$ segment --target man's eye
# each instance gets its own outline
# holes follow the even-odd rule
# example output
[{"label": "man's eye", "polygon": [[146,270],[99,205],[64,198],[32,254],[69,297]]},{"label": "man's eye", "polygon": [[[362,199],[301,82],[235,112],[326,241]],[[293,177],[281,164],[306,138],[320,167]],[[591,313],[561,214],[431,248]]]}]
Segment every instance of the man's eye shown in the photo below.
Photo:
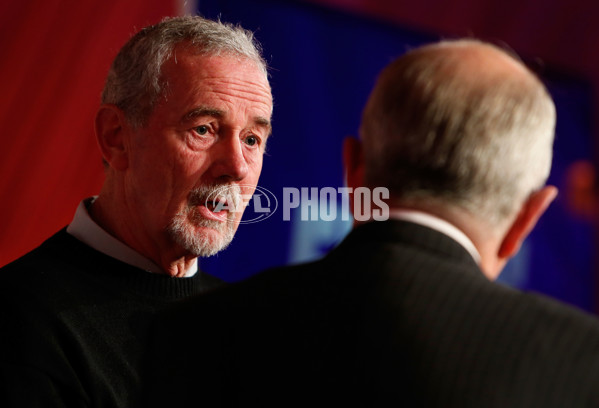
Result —
[{"label": "man's eye", "polygon": [[249,136],[245,138],[245,143],[249,146],[253,146],[257,144],[258,144],[259,141],[257,137],[252,135]]},{"label": "man's eye", "polygon": [[204,135],[208,133],[209,129],[209,127],[204,125],[202,125],[194,128],[195,132],[199,134],[200,135]]}]

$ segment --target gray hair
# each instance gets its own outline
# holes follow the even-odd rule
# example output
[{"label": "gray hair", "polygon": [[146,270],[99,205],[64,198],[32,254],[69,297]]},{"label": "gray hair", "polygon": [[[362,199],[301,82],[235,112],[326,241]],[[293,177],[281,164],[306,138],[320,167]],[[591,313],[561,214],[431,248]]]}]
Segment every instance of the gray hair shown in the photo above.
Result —
[{"label": "gray hair", "polygon": [[[361,132],[364,145],[366,182],[371,186],[384,186],[390,189],[392,197],[405,204],[435,202],[457,206],[498,228],[508,220],[531,193],[544,185],[550,172],[555,121],[555,106],[545,87],[524,65],[497,47],[474,40],[443,41],[411,51],[391,64],[382,72],[363,114]],[[474,57],[471,64],[464,63],[468,49],[496,53],[523,74],[499,72]]]},{"label": "gray hair", "polygon": [[161,75],[162,65],[171,57],[176,46],[182,43],[189,43],[198,54],[213,55],[233,55],[253,60],[267,77],[267,65],[261,55],[261,48],[254,38],[252,33],[242,27],[210,20],[197,16],[186,16],[165,19],[158,24],[144,28],[135,35],[122,47],[110,68],[102,95],[102,103],[114,104],[124,111],[125,115],[132,126],[139,127],[145,124],[157,101],[164,93],[167,85]]}]

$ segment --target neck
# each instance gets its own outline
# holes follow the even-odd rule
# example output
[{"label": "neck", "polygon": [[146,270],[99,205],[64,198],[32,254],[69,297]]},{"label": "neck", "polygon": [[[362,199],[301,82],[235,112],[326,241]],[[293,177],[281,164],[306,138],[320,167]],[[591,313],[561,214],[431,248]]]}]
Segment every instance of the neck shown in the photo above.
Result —
[{"label": "neck", "polygon": [[501,240],[501,235],[497,233],[497,228],[482,220],[463,209],[454,206],[442,205],[436,205],[430,202],[423,204],[398,204],[391,206],[391,211],[396,210],[409,210],[423,212],[441,219],[449,223],[458,229],[468,237],[480,255],[480,259],[479,266],[486,277],[491,280],[495,280],[506,262],[498,257],[498,253]]},{"label": "neck", "polygon": [[154,240],[145,240],[141,238],[144,231],[134,228],[135,223],[130,221],[136,219],[136,213],[128,210],[126,206],[119,205],[110,191],[103,189],[99,196],[89,209],[89,214],[96,224],[97,224],[108,233],[140,254],[154,262],[164,273],[173,277],[184,277],[197,260],[196,256],[191,256],[175,252],[175,250],[163,250],[167,246]]}]

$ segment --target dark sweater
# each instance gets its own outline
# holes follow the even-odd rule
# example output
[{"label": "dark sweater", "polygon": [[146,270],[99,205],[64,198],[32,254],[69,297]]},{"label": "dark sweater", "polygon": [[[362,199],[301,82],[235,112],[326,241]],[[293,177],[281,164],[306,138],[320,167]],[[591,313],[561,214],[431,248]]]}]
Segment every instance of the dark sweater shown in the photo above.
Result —
[{"label": "dark sweater", "polygon": [[[148,327],[154,314],[179,299],[203,292],[220,284],[220,280],[199,272],[193,278],[172,278],[166,275],[153,274],[123,263],[89,247],[62,230],[46,241],[38,248],[0,270],[0,407],[114,407],[131,408],[138,406],[142,355],[145,349]],[[181,343],[173,346],[191,347],[181,338]]]}]

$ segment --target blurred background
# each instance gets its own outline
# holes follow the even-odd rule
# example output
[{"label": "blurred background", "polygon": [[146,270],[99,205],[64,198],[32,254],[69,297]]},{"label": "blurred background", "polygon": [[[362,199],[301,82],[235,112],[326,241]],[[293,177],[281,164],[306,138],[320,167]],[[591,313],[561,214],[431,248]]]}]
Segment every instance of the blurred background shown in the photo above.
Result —
[{"label": "blurred background", "polygon": [[0,265],[4,265],[40,244],[43,240],[70,222],[79,200],[98,193],[103,179],[101,160],[93,133],[93,121],[107,69],[119,48],[138,29],[173,14],[194,13],[241,25],[255,32],[269,64],[275,105],[273,129],[259,185],[279,199],[279,209],[263,221],[242,224],[230,248],[216,256],[201,260],[201,268],[228,281],[241,280],[271,266],[306,261],[320,257],[340,241],[352,225],[343,219],[301,221],[301,206],[289,211],[289,220],[284,220],[282,205],[284,188],[342,187],[341,144],[345,137],[357,134],[361,111],[378,72],[389,62],[412,47],[444,38],[477,37],[514,50],[546,83],[556,102],[558,117],[554,162],[550,183],[560,187],[560,194],[522,249],[501,275],[500,282],[523,289],[542,292],[595,313],[599,312],[595,232],[596,200],[593,165],[596,155],[599,71],[599,53],[595,52],[599,37],[599,2],[579,0],[327,0],[201,0],[197,2],[178,0],[109,0],[84,2],[75,0],[4,0],[0,5],[0,233]]}]

